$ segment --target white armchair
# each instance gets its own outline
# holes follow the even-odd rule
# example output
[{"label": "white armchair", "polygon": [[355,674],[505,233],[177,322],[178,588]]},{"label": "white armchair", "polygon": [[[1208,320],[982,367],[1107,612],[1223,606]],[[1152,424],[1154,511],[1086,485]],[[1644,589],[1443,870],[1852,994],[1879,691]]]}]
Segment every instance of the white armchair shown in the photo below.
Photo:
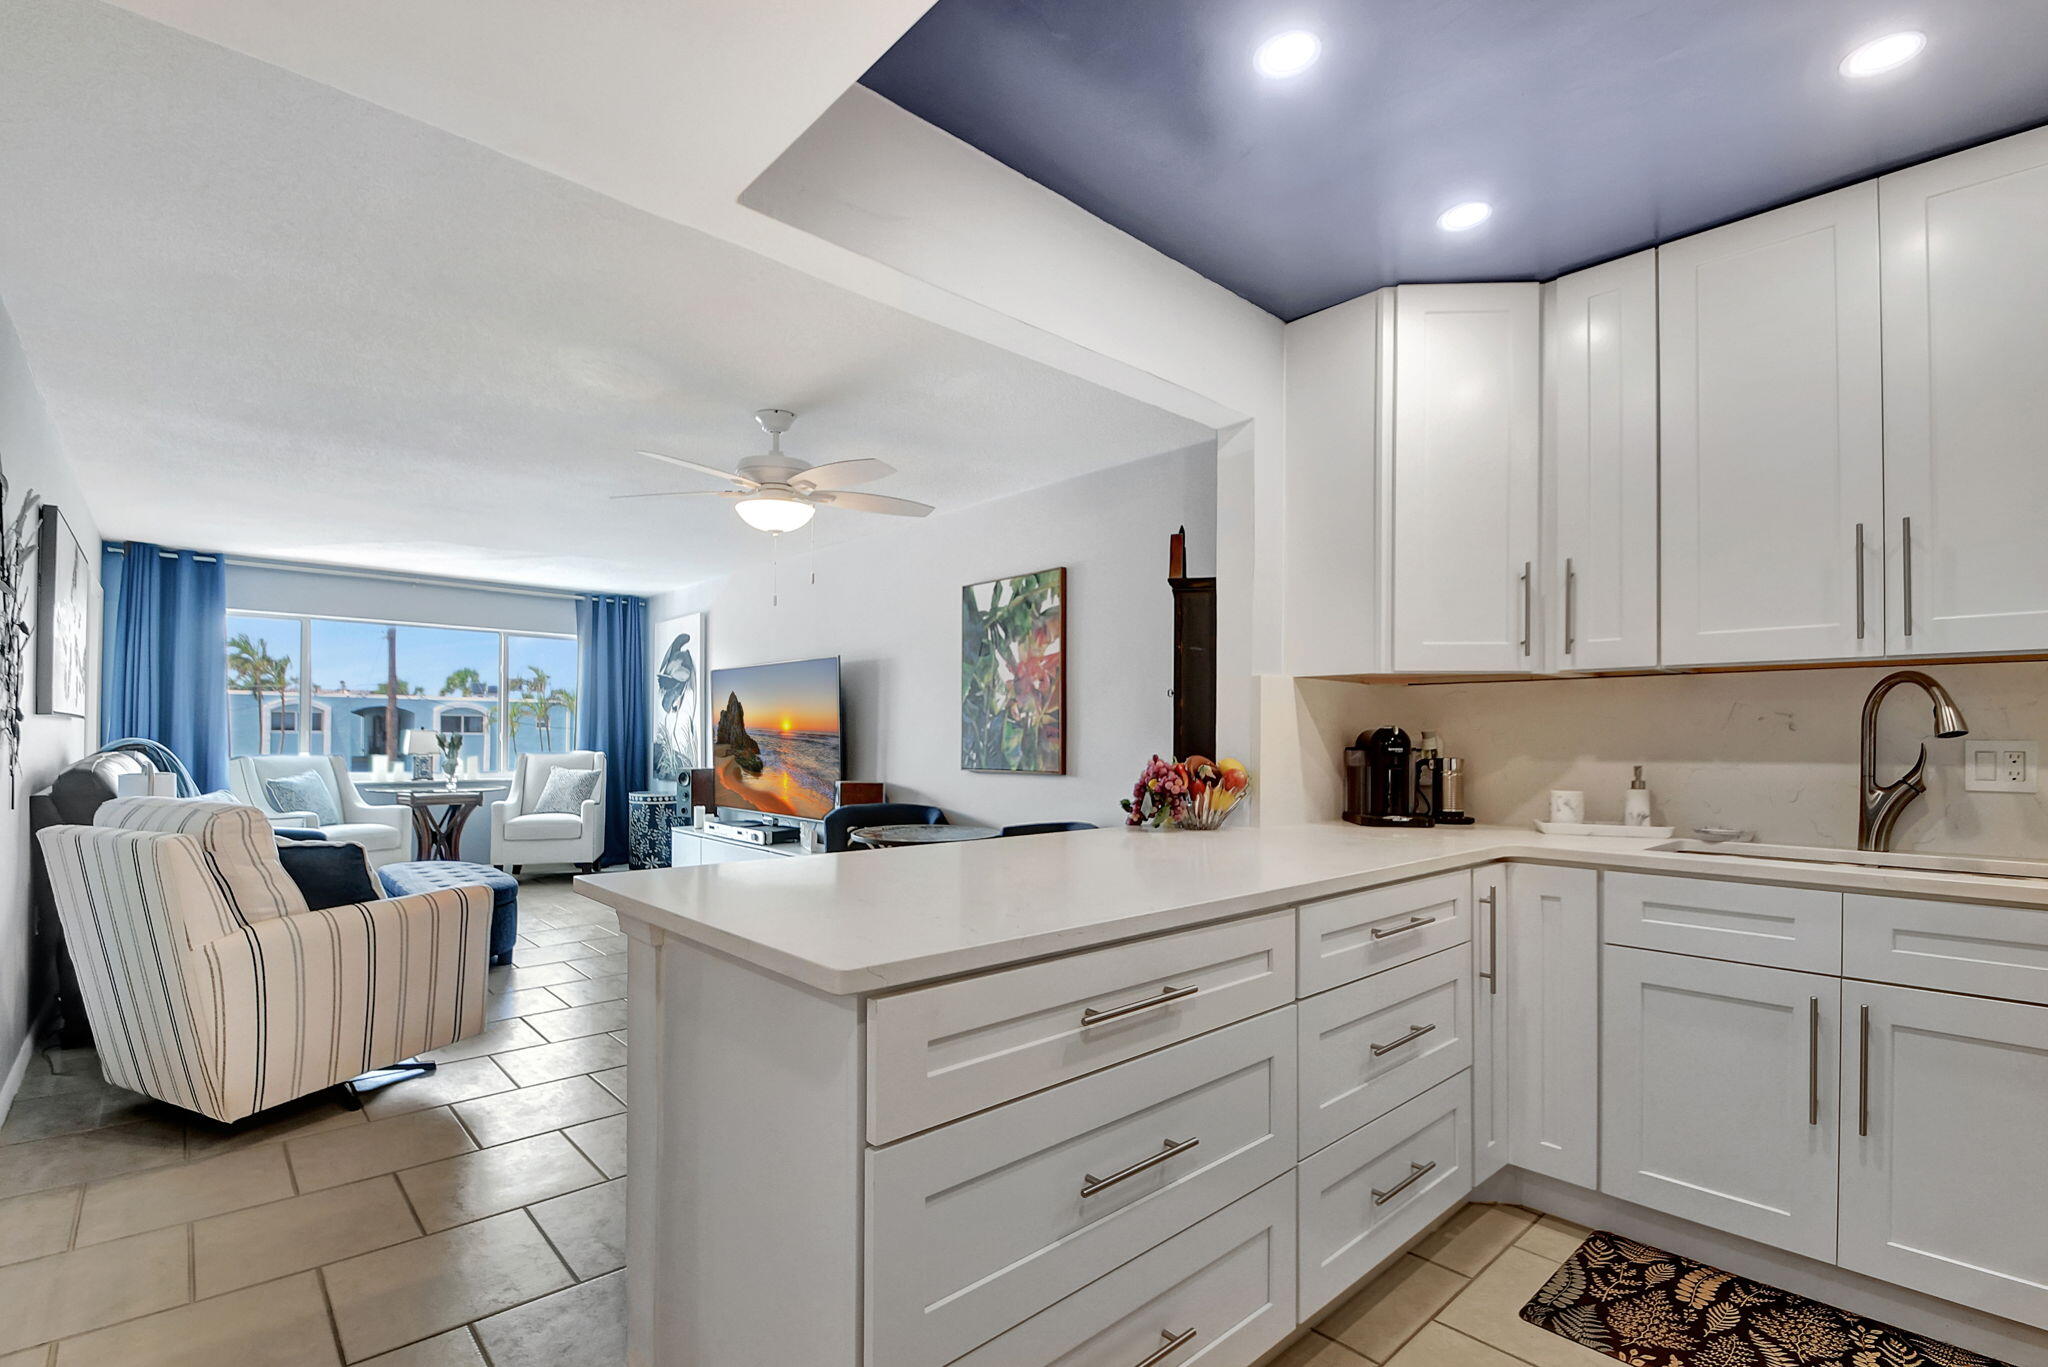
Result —
[{"label": "white armchair", "polygon": [[[410,859],[411,812],[403,806],[370,804],[358,793],[344,758],[313,755],[237,756],[231,763],[230,788],[242,802],[261,811],[272,826],[301,827],[320,830],[325,839],[361,844],[374,867]],[[266,785],[269,780],[294,777],[310,773],[319,779],[330,795],[341,820],[323,823],[311,811],[283,809],[271,801]]]},{"label": "white armchair", "polygon": [[270,829],[246,806],[179,799],[127,798],[101,805],[92,826],[57,825],[39,833],[55,904],[73,954],[101,1065],[108,1081],[227,1123],[482,1032],[492,891],[478,884],[313,912],[281,865]]},{"label": "white armchair", "polygon": [[[584,750],[555,754],[527,754],[519,757],[508,797],[491,805],[491,861],[516,874],[524,864],[570,863],[594,871],[602,857],[605,841],[605,757],[601,752]],[[595,770],[599,776],[594,797],[581,803],[579,812],[540,813],[535,810],[550,774],[559,769]]]}]

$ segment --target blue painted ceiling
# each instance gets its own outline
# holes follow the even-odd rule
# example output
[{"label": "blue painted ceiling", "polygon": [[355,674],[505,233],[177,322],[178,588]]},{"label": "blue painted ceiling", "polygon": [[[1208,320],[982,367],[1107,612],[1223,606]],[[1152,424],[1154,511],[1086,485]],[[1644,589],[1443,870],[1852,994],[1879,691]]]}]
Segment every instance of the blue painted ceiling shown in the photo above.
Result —
[{"label": "blue painted ceiling", "polygon": [[[941,0],[862,79],[866,86],[1286,320],[1390,283],[1545,278],[2048,119],[2048,3],[2043,0],[1076,0]],[[1925,30],[1929,47],[1913,64],[1871,80],[1845,81],[1837,64],[1859,42],[1906,27]],[[1322,35],[1323,60],[1291,81],[1258,76],[1250,56],[1261,38],[1296,27]],[[1442,209],[1467,199],[1492,202],[1495,216],[1478,230],[1448,235],[1434,225]]]}]

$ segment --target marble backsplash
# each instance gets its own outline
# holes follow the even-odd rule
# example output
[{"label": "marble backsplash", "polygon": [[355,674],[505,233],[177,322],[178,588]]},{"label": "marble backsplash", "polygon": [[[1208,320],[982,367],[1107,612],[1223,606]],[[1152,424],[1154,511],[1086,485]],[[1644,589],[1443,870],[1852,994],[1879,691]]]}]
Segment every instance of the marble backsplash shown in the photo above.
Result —
[{"label": "marble backsplash", "polygon": [[[1855,843],[1859,714],[1866,692],[1890,667],[1395,686],[1296,679],[1294,695],[1307,817],[1325,819],[1341,806],[1341,749],[1359,732],[1387,723],[1440,733],[1447,751],[1466,760],[1468,807],[1481,821],[1523,825],[1545,815],[1551,788],[1583,789],[1590,820],[1617,820],[1634,764],[1643,764],[1658,825],[1739,827],[1771,842],[1848,847]],[[1981,794],[1963,790],[1962,741],[1928,739],[1927,792],[1908,809],[1897,829],[1894,848],[2048,858],[2048,794]],[[1929,671],[1952,692],[1977,738],[2048,741],[2048,662],[1935,665]],[[1933,724],[1925,695],[1909,687],[1896,690],[1885,704],[1880,731],[1880,780],[1897,777]]]}]

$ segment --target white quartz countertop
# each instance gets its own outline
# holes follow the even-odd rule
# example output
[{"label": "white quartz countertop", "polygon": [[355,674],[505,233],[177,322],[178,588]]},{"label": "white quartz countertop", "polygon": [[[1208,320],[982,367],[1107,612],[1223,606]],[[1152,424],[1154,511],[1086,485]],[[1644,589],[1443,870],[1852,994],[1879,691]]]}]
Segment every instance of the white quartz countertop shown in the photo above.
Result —
[{"label": "white quartz countertop", "polygon": [[1525,829],[1479,826],[1396,832],[1332,823],[1201,832],[1134,831],[1123,827],[934,846],[580,876],[577,890],[615,908],[623,918],[704,945],[834,996],[880,992],[1489,862],[1515,860],[1966,901],[2048,907],[2048,879],[1996,877],[1650,850],[1635,840],[1541,835]]}]

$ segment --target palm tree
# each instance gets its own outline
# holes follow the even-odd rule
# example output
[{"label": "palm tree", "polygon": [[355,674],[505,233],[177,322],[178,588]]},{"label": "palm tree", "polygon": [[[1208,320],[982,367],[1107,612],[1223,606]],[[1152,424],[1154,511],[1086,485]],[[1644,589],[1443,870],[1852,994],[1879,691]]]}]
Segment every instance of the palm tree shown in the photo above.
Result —
[{"label": "palm tree", "polygon": [[485,691],[485,684],[480,672],[471,667],[461,667],[452,672],[444,683],[444,695],[478,696]]},{"label": "palm tree", "polygon": [[281,703],[290,681],[291,656],[275,657],[269,655],[266,638],[253,641],[245,631],[229,639],[227,664],[230,672],[230,686],[247,690],[255,703],[258,734],[258,753],[267,753],[269,749],[269,730],[263,710],[263,700],[266,693],[276,693]]},{"label": "palm tree", "polygon": [[[568,722],[573,733],[576,701],[575,691],[564,688],[553,688],[545,697],[542,714],[551,720],[555,709],[560,708],[568,714]],[[551,726],[549,732],[551,736]]]}]

